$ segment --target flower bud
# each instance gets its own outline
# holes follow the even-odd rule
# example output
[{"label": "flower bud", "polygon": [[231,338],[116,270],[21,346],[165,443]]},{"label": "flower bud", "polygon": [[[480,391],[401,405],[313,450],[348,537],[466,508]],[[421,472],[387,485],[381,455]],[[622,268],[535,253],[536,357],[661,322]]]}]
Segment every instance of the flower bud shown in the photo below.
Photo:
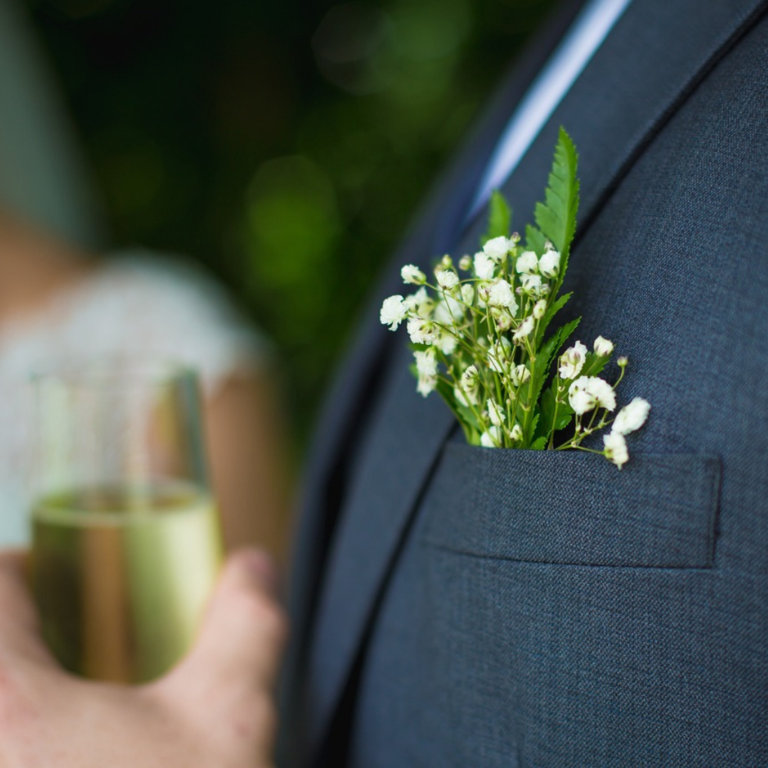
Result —
[{"label": "flower bud", "polygon": [[409,264],[402,267],[401,272],[401,276],[404,282],[403,283],[420,285],[426,282],[426,276],[419,268],[411,264]]},{"label": "flower bud", "polygon": [[613,343],[601,336],[598,336],[594,342],[594,352],[599,356],[605,357],[611,355],[614,349]]}]

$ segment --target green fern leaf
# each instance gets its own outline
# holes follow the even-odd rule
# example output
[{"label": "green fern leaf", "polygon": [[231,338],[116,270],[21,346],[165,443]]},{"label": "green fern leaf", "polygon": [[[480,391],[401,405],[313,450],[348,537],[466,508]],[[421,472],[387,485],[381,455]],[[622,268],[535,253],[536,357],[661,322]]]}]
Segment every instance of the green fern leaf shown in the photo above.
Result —
[{"label": "green fern leaf", "polygon": [[579,183],[577,177],[578,156],[574,144],[564,129],[560,128],[553,164],[545,194],[545,202],[536,204],[535,213],[536,222],[545,237],[549,239],[561,254],[561,274],[565,274],[571,242],[574,238],[579,200]]}]

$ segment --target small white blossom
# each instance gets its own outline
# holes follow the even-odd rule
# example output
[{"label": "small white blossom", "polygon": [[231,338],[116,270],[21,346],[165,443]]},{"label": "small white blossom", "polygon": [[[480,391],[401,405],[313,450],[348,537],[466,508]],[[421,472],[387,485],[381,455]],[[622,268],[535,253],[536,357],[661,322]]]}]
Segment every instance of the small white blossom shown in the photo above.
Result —
[{"label": "small white blossom", "polygon": [[405,304],[402,296],[398,295],[394,295],[384,300],[380,312],[380,322],[385,325],[389,325],[389,330],[394,331],[405,318],[407,314],[408,308]]},{"label": "small white blossom", "polygon": [[404,302],[409,312],[413,313],[424,319],[430,319],[434,308],[434,302],[429,296],[425,288],[423,287],[413,294],[405,297]]},{"label": "small white blossom", "polygon": [[460,258],[459,263],[459,268],[463,271],[469,271],[472,266],[472,259],[469,255],[465,255]]},{"label": "small white blossom", "polygon": [[614,347],[613,343],[601,336],[598,336],[594,342],[594,352],[599,356],[607,357],[613,352]]},{"label": "small white blossom", "polygon": [[546,313],[547,303],[545,299],[541,299],[535,303],[532,311],[532,315],[536,320],[543,318],[545,313]]},{"label": "small white blossom", "polygon": [[577,341],[574,346],[566,350],[560,358],[559,373],[560,378],[565,379],[575,379],[580,373],[584,365],[586,359],[587,349],[585,345]]},{"label": "small white blossom", "polygon": [[499,279],[489,286],[487,302],[490,306],[504,307],[510,310],[513,314],[517,312],[518,306],[513,293],[511,284],[503,279]]},{"label": "small white blossom", "polygon": [[494,271],[496,266],[495,262],[482,251],[475,253],[474,260],[474,267],[476,276],[482,280],[489,280],[493,278]]},{"label": "small white blossom", "polygon": [[597,401],[593,394],[584,389],[578,389],[570,391],[568,397],[569,403],[575,414],[581,415],[595,408]]},{"label": "small white blossom", "polygon": [[417,383],[417,392],[424,397],[428,396],[431,392],[435,390],[437,382],[437,376],[419,375]]},{"label": "small white blossom", "polygon": [[533,331],[534,325],[534,321],[532,317],[528,315],[521,323],[513,335],[513,341],[520,341],[529,335]]},{"label": "small white blossom", "polygon": [[523,291],[530,294],[540,294],[542,287],[542,280],[540,276],[535,274],[520,274],[520,280]]},{"label": "small white blossom", "polygon": [[437,372],[437,360],[433,348],[425,351],[415,351],[414,355],[417,371],[420,375],[427,376],[435,376]]},{"label": "small white blossom", "polygon": [[509,352],[511,348],[511,344],[505,336],[500,343],[494,343],[488,351],[488,360],[490,368],[495,372],[503,374],[506,370],[508,366]]},{"label": "small white blossom", "polygon": [[404,282],[404,283],[418,285],[424,284],[426,280],[426,275],[419,268],[414,265],[409,264],[402,267],[401,272],[401,276]]},{"label": "small white blossom", "polygon": [[511,244],[506,237],[501,236],[489,240],[484,244],[483,249],[485,254],[496,262],[500,262],[507,254],[510,250]]},{"label": "small white blossom", "polygon": [[622,434],[613,431],[603,437],[605,447],[603,452],[604,456],[616,465],[620,469],[628,461],[629,457],[625,438]]},{"label": "small white blossom", "polygon": [[469,365],[464,371],[461,376],[462,388],[466,390],[472,389],[476,387],[478,382],[478,368],[474,365]]},{"label": "small white blossom", "polygon": [[474,297],[474,290],[473,286],[469,283],[464,283],[461,288],[461,293],[462,299],[466,305],[470,305],[471,307]]},{"label": "small white blossom", "polygon": [[458,383],[454,389],[454,394],[458,402],[468,407],[478,403],[478,392],[479,388],[478,371],[475,365],[469,365],[462,374]]},{"label": "small white blossom", "polygon": [[492,313],[496,322],[496,325],[500,333],[505,333],[510,330],[513,324],[513,320],[512,316],[509,312],[505,312],[502,308],[492,307]]},{"label": "small white blossom", "polygon": [[500,426],[504,423],[506,417],[504,412],[500,405],[498,405],[493,399],[488,399],[487,404],[488,415],[493,425]]},{"label": "small white blossom", "polygon": [[458,343],[456,337],[452,334],[446,331],[442,331],[433,343],[435,344],[445,356],[452,355],[455,351]]},{"label": "small white blossom", "polygon": [[525,364],[518,364],[511,372],[511,378],[513,386],[517,387],[529,381],[531,374]]},{"label": "small white blossom", "polygon": [[615,392],[609,383],[598,377],[587,377],[588,379],[586,386],[586,390],[594,396],[599,406],[610,411],[615,410],[616,404],[616,399]]},{"label": "small white blossom", "polygon": [[547,250],[542,256],[539,262],[539,270],[541,274],[548,278],[552,278],[556,276],[559,270],[560,262],[560,253],[555,250]]},{"label": "small white blossom", "polygon": [[481,445],[488,448],[499,447],[501,444],[501,432],[499,426],[492,426],[481,435]]},{"label": "small white blossom", "polygon": [[532,274],[536,272],[538,268],[538,260],[535,253],[532,251],[525,251],[519,255],[516,261],[515,268],[518,273],[523,273]]},{"label": "small white blossom", "polygon": [[407,330],[412,342],[416,344],[420,344],[431,345],[435,339],[435,329],[432,323],[420,317],[412,317],[408,319]]},{"label": "small white blossom", "polygon": [[622,435],[626,435],[642,427],[648,416],[651,406],[645,399],[636,397],[627,405],[620,410],[612,426],[612,431]]},{"label": "small white blossom", "polygon": [[445,290],[451,290],[459,284],[459,279],[457,274],[453,270],[441,268],[435,271],[435,275],[439,286]]},{"label": "small white blossom", "polygon": [[512,441],[516,442],[522,439],[523,435],[522,429],[519,424],[515,423],[515,424],[509,432],[509,436]]},{"label": "small white blossom", "polygon": [[434,318],[435,322],[448,326],[452,326],[463,318],[465,309],[461,302],[448,295],[443,295],[435,307],[434,314]]}]

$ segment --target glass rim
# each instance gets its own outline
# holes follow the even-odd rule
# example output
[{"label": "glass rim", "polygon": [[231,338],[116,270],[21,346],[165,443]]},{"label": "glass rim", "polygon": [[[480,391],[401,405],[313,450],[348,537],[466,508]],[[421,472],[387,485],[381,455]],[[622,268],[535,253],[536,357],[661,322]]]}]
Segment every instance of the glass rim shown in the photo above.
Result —
[{"label": "glass rim", "polygon": [[34,386],[51,382],[56,382],[71,388],[125,387],[140,386],[148,387],[167,386],[185,380],[199,381],[199,374],[196,368],[175,358],[158,355],[132,354],[112,354],[80,357],[74,356],[39,367],[31,371],[28,378],[30,384]]}]

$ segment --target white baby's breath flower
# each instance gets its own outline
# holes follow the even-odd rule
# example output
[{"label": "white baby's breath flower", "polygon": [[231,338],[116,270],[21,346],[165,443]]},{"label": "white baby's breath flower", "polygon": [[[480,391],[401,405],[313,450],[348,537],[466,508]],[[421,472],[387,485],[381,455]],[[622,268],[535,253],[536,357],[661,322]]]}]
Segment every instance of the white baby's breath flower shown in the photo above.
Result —
[{"label": "white baby's breath flower", "polygon": [[532,311],[532,315],[536,320],[543,318],[545,313],[546,313],[547,303],[545,299],[541,299],[535,303]]},{"label": "white baby's breath flower", "polygon": [[503,279],[498,279],[489,286],[487,302],[490,306],[503,307],[509,309],[513,314],[517,312],[518,306],[513,293],[511,284]]},{"label": "white baby's breath flower", "polygon": [[493,278],[494,272],[496,265],[494,261],[481,250],[474,255],[474,267],[476,276],[482,280],[489,280]]},{"label": "white baby's breath flower", "polygon": [[532,274],[536,272],[538,268],[538,260],[535,253],[532,251],[525,251],[517,257],[515,265],[516,271],[521,274]]},{"label": "white baby's breath flower", "polygon": [[446,294],[441,296],[440,300],[435,307],[434,312],[434,318],[435,322],[451,327],[463,318],[465,309],[461,302]]},{"label": "white baby's breath flower", "polygon": [[461,288],[461,293],[462,299],[466,305],[470,305],[471,307],[474,297],[474,290],[473,286],[469,283],[464,283]]},{"label": "white baby's breath flower", "polygon": [[490,426],[481,436],[481,446],[491,448],[501,446],[501,432],[499,426]]},{"label": "white baby's breath flower", "polygon": [[394,295],[384,300],[380,312],[380,322],[385,325],[389,325],[389,330],[394,331],[405,318],[407,314],[408,308],[405,304],[402,296],[398,295]]},{"label": "white baby's breath flower", "polygon": [[597,401],[593,394],[584,389],[576,389],[570,388],[568,397],[569,403],[575,414],[581,415],[595,408]]},{"label": "white baby's breath flower", "polygon": [[421,376],[435,376],[437,372],[437,361],[435,352],[432,348],[425,351],[414,351],[414,355],[417,371]]},{"label": "white baby's breath flower", "polygon": [[454,388],[453,393],[456,400],[459,404],[470,408],[478,403],[477,393],[476,390],[468,392],[464,390],[457,384]]},{"label": "white baby's breath flower", "polygon": [[585,345],[577,341],[574,346],[568,349],[561,355],[559,369],[559,376],[563,379],[575,379],[580,373],[584,365],[586,359],[587,349]]},{"label": "white baby's breath flower", "polygon": [[493,344],[488,351],[487,355],[490,368],[497,373],[503,373],[507,370],[509,357],[509,352],[511,349],[511,344],[507,338],[503,337],[501,341]]},{"label": "white baby's breath flower", "polygon": [[415,293],[404,298],[404,303],[409,311],[425,319],[430,319],[434,308],[434,303],[423,286]]},{"label": "white baby's breath flower", "polygon": [[487,404],[488,415],[493,425],[500,426],[504,423],[506,416],[501,406],[496,403],[493,399],[488,399]]},{"label": "white baby's breath flower", "polygon": [[560,262],[560,253],[555,250],[547,250],[542,256],[539,262],[539,270],[542,275],[549,278],[552,278],[556,276],[559,270]]},{"label": "white baby's breath flower", "polygon": [[593,395],[600,407],[607,409],[609,411],[615,410],[616,404],[616,398],[614,390],[608,382],[598,377],[587,377],[586,390]]},{"label": "white baby's breath flower", "polygon": [[451,290],[459,284],[459,279],[457,274],[453,270],[441,268],[435,269],[435,274],[438,285],[445,290]]},{"label": "white baby's breath flower", "polygon": [[599,356],[609,356],[613,352],[614,346],[611,341],[599,335],[594,342],[594,352]]},{"label": "white baby's breath flower", "polygon": [[511,372],[511,378],[513,386],[517,387],[529,381],[531,375],[529,370],[525,364],[518,364]]},{"label": "white baby's breath flower", "polygon": [[418,285],[424,284],[426,280],[426,275],[419,268],[411,264],[409,264],[402,267],[401,272],[401,276],[404,282],[404,283]]},{"label": "white baby's breath flower", "polygon": [[603,437],[605,447],[603,452],[604,456],[616,465],[620,469],[628,461],[629,457],[626,441],[623,435],[617,432],[613,431]]},{"label": "white baby's breath flower", "polygon": [[522,321],[513,335],[513,341],[520,341],[529,335],[533,331],[534,325],[534,320],[530,315]]},{"label": "white baby's breath flower", "polygon": [[542,288],[542,280],[540,276],[535,274],[529,274],[525,273],[520,275],[520,281],[523,291],[530,294],[539,294]]},{"label": "white baby's breath flower", "polygon": [[426,398],[431,392],[435,390],[437,382],[437,376],[420,375],[418,376],[417,387],[417,392]]},{"label": "white baby's breath flower", "polygon": [[478,383],[478,368],[474,365],[470,365],[462,372],[461,379],[462,388],[466,390],[472,389],[476,387]]},{"label": "white baby's breath flower", "polygon": [[431,345],[435,339],[435,329],[433,324],[424,318],[416,317],[412,317],[408,319],[407,330],[411,340],[415,344],[420,344]]},{"label": "white baby's breath flower", "polygon": [[459,263],[459,268],[463,271],[469,271],[472,266],[472,259],[469,255],[465,255],[460,258]]},{"label": "white baby's breath flower", "polygon": [[509,436],[512,441],[516,442],[522,439],[523,435],[522,429],[518,423],[515,423],[509,433]]},{"label": "white baby's breath flower", "polygon": [[620,410],[612,426],[612,431],[622,435],[626,435],[642,427],[648,416],[651,406],[645,399],[636,397],[627,405]]},{"label": "white baby's breath flower", "polygon": [[506,237],[501,236],[488,240],[483,246],[483,250],[485,254],[496,262],[499,262],[506,256],[510,249],[511,244]]},{"label": "white baby's breath flower", "polygon": [[441,331],[434,342],[434,345],[438,347],[443,354],[447,356],[454,353],[458,344],[456,337],[452,334],[446,331]]}]

